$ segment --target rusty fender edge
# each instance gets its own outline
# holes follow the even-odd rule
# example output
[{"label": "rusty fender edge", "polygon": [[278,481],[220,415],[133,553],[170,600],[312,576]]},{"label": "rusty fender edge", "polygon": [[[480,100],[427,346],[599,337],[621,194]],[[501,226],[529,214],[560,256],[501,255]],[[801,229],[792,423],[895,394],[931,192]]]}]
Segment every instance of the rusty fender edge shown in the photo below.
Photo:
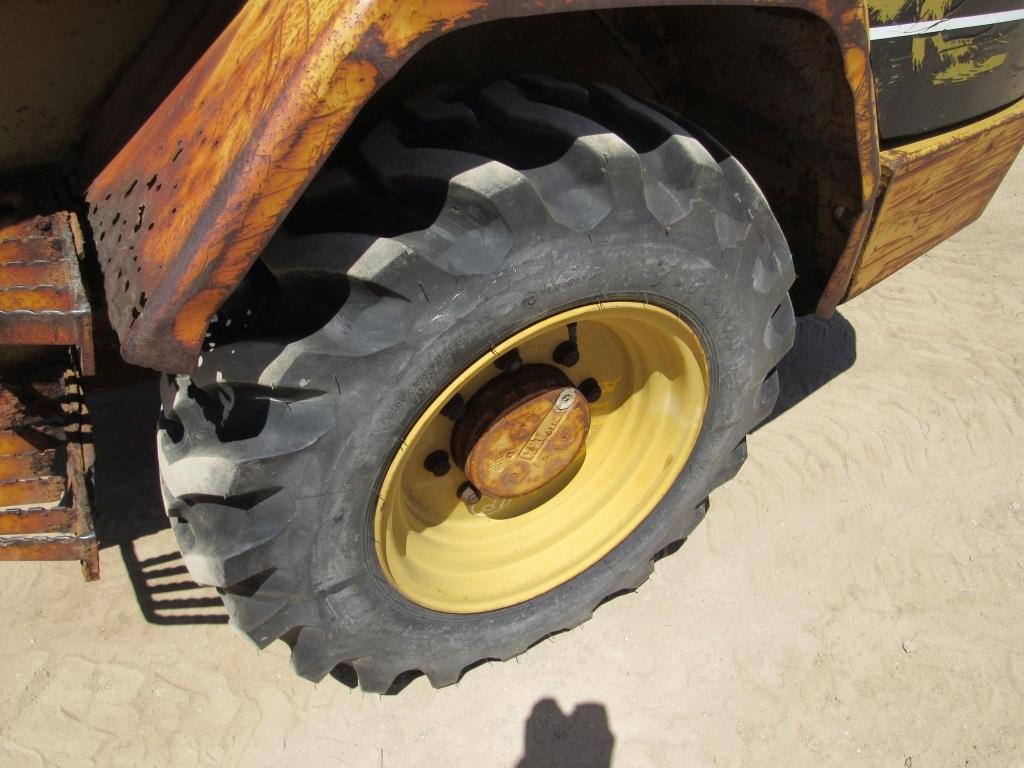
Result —
[{"label": "rusty fender edge", "polygon": [[[441,0],[361,2],[357,0],[250,0],[200,60],[87,189],[89,219],[103,272],[110,315],[127,361],[163,371],[188,372],[194,369],[209,318],[242,278],[362,106],[426,42],[461,26],[507,17],[568,11],[699,3],[664,0]],[[819,312],[830,313],[845,294],[856,257],[862,245],[878,185],[878,145],[875,104],[868,57],[867,14],[862,0],[754,0],[712,3],[800,9],[822,18],[835,31],[854,103],[863,208],[818,306]]]}]

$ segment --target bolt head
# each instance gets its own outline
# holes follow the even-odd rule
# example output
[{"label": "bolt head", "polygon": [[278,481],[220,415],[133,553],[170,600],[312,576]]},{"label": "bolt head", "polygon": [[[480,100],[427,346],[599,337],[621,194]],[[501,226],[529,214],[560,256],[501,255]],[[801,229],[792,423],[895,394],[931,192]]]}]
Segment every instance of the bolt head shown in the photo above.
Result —
[{"label": "bolt head", "polygon": [[571,367],[578,363],[580,358],[580,354],[577,344],[571,341],[564,341],[557,346],[553,353],[552,358],[555,363],[564,367]]},{"label": "bolt head", "polygon": [[508,373],[516,373],[521,370],[524,365],[518,350],[514,349],[503,355],[495,361],[495,365],[500,369]]},{"label": "bolt head", "polygon": [[447,451],[439,450],[433,452],[427,456],[424,462],[424,468],[438,478],[447,474],[452,469]]},{"label": "bolt head", "polygon": [[582,393],[589,403],[593,403],[600,399],[602,395],[602,391],[596,379],[588,378],[579,384],[578,389]]},{"label": "bolt head", "polygon": [[459,498],[467,505],[473,505],[479,503],[481,496],[478,490],[469,481],[460,486],[458,493]]},{"label": "bolt head", "polygon": [[441,414],[453,421],[457,421],[465,415],[466,411],[466,404],[465,400],[461,394],[456,394],[441,410]]}]

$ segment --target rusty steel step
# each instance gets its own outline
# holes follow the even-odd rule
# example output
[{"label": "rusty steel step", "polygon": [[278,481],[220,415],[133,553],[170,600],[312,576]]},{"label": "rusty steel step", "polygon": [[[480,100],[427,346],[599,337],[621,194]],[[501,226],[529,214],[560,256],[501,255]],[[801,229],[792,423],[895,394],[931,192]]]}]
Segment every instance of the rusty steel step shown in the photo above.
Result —
[{"label": "rusty steel step", "polygon": [[0,227],[0,345],[22,345],[71,346],[79,348],[79,367],[85,376],[95,373],[93,350],[91,311],[79,269],[79,262],[82,257],[82,238],[75,214],[62,211],[48,216],[38,216]]},{"label": "rusty steel step", "polygon": [[88,415],[77,370],[60,367],[46,367],[28,372],[6,375],[0,372],[0,560],[80,560],[86,580],[99,578],[98,546],[91,516],[90,487],[93,465],[93,451]]}]

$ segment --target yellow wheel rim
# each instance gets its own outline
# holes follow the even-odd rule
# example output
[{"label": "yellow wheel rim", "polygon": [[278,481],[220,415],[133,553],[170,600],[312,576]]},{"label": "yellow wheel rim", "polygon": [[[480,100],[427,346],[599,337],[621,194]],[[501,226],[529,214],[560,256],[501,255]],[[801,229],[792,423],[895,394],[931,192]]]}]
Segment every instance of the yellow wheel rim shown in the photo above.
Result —
[{"label": "yellow wheel rim", "polygon": [[[652,512],[683,468],[699,435],[708,401],[708,368],[705,353],[691,326],[665,309],[635,302],[614,302],[583,306],[543,320],[498,345],[462,372],[427,408],[406,435],[384,477],[374,519],[375,548],[383,572],[398,591],[414,603],[440,612],[471,613],[501,609],[534,598],[574,578],[614,549]],[[576,385],[591,377],[599,383],[602,396],[590,405],[591,424],[584,448],[558,477],[528,495],[505,499],[484,497],[469,506],[457,496],[466,477],[456,465],[440,478],[423,468],[429,454],[448,449],[454,423],[440,412],[458,394],[467,400],[499,373],[494,360],[515,349],[525,363],[552,365],[552,350],[565,339],[568,324],[576,322],[580,360],[572,368],[561,368]]]}]

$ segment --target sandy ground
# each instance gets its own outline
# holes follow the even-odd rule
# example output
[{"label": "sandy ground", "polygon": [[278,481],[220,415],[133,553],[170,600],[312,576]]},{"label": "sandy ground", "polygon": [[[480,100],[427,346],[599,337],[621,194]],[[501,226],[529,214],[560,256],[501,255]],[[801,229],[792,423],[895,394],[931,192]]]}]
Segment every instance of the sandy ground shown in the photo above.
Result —
[{"label": "sandy ground", "polygon": [[230,630],[213,592],[189,584],[164,523],[156,490],[151,428],[156,392],[147,384],[95,397],[97,415],[137,427],[130,438],[101,434],[98,448],[103,518],[102,582],[83,584],[74,565],[12,564],[0,570],[0,766],[607,766],[1024,766],[1024,332],[1024,163],[1022,159],[981,221],[843,309],[833,321],[802,320],[796,350],[783,368],[783,399],[775,418],[750,437],[750,459],[738,477],[713,495],[710,517],[677,554],[661,561],[653,578],[636,593],[610,602],[583,628],[551,638],[515,661],[476,668],[456,686],[436,692],[420,677],[396,697],[368,696],[329,679],[316,687],[291,675],[284,646],[258,653]]}]

